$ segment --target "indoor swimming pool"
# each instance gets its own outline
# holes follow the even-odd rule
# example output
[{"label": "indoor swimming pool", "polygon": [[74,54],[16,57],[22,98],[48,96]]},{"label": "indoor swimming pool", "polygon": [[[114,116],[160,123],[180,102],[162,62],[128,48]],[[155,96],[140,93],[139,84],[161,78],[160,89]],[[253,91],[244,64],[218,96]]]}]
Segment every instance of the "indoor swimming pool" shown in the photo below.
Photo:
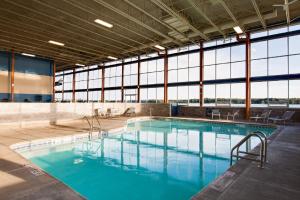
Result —
[{"label": "indoor swimming pool", "polygon": [[[217,123],[170,119],[152,119],[128,123],[126,130],[97,139],[89,140],[84,140],[62,145],[53,145],[24,150],[18,150],[21,154],[43,170],[61,181],[88,199],[117,200],[115,199],[146,200],[170,199],[177,200],[189,199],[228,169],[230,164],[230,149],[248,133],[259,130],[269,135],[276,129],[269,127],[264,127],[240,124]],[[250,144],[252,149],[258,144],[258,140],[253,138]]]}]

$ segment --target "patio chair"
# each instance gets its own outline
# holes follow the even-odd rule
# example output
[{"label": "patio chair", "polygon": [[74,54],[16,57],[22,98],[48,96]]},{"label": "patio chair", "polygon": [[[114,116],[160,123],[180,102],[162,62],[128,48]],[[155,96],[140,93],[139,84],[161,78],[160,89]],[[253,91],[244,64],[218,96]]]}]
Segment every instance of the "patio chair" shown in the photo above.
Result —
[{"label": "patio chair", "polygon": [[128,107],[124,113],[125,116],[136,116],[135,107],[129,107],[129,109]]},{"label": "patio chair", "polygon": [[279,116],[275,117],[271,117],[268,119],[274,123],[279,122],[283,122],[285,126],[286,122],[287,121],[288,121],[292,118],[295,113],[295,111],[285,111],[285,112],[281,117]]},{"label": "patio chair", "polygon": [[95,116],[100,117],[105,117],[106,116],[106,112],[105,109],[101,108],[97,108],[96,110],[95,108]]},{"label": "patio chair", "polygon": [[234,119],[239,116],[239,110],[237,110],[232,113],[228,112],[227,116],[227,120],[229,120],[229,118],[232,118],[232,120],[236,120]]},{"label": "patio chair", "polygon": [[221,118],[221,114],[219,110],[217,109],[212,109],[211,115],[211,119],[214,119],[214,115],[215,116],[219,117],[219,120]]},{"label": "patio chair", "polygon": [[111,117],[115,117],[120,115],[119,109],[115,108],[108,108],[106,113],[106,117],[109,117],[107,118]]},{"label": "patio chair", "polygon": [[250,117],[250,120],[255,120],[256,123],[258,120],[263,120],[261,121],[265,122],[267,121],[268,123],[268,120],[272,111],[273,110],[266,110],[260,115],[256,114],[258,115],[254,116]]}]

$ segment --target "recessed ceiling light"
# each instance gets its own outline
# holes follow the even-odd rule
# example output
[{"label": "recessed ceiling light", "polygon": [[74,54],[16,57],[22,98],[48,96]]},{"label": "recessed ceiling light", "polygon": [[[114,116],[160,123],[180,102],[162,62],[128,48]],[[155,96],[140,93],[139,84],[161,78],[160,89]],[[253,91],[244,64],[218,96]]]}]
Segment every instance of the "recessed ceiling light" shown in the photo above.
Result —
[{"label": "recessed ceiling light", "polygon": [[75,64],[76,66],[85,67],[85,65],[77,63]]},{"label": "recessed ceiling light", "polygon": [[106,57],[113,60],[117,60],[118,58],[111,56]]},{"label": "recessed ceiling light", "polygon": [[113,25],[109,23],[99,19],[97,19],[93,21],[99,24],[108,28],[112,28],[113,26]]},{"label": "recessed ceiling light", "polygon": [[64,44],[62,43],[50,40],[47,42],[49,43],[60,46],[64,46]]},{"label": "recessed ceiling light", "polygon": [[233,28],[237,34],[242,34],[243,32],[243,30],[239,27],[241,26],[237,26],[233,27]]},{"label": "recessed ceiling light", "polygon": [[21,53],[21,55],[32,57],[36,57],[36,55],[25,53]]},{"label": "recessed ceiling light", "polygon": [[159,45],[155,45],[154,47],[161,50],[165,50],[165,48]]}]

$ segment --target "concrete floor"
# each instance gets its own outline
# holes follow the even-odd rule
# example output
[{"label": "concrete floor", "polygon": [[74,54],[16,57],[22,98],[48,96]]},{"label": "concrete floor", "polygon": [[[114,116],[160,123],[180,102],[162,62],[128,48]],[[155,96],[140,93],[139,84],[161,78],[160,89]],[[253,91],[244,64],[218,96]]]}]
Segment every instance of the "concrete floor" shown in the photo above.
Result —
[{"label": "concrete floor", "polygon": [[[30,200],[41,199],[70,200],[85,199],[79,195],[79,194],[72,190],[62,183],[49,175],[36,169],[31,163],[9,148],[10,145],[15,143],[43,138],[47,138],[59,136],[70,135],[78,133],[84,133],[88,132],[88,124],[83,120],[77,120],[67,123],[63,123],[53,126],[30,128],[20,128],[14,127],[10,128],[4,127],[0,127],[0,200],[22,200],[26,199]],[[104,130],[123,127],[128,118],[114,118],[112,119],[107,119],[101,120],[102,125]]]},{"label": "concrete floor", "polygon": [[[259,169],[256,163],[252,163],[248,161],[242,160],[232,167],[222,176],[202,191],[193,197],[193,200],[217,200],[249,199],[264,200],[286,200],[300,199],[300,126],[287,126],[273,136],[269,144],[268,159],[268,163],[264,169]],[[74,200],[79,199],[85,199],[80,195],[49,175],[38,170],[28,161],[10,149],[9,146],[16,143],[30,140],[82,133],[88,131],[88,127],[86,122],[82,120],[77,120],[72,122],[56,124],[58,125],[30,128],[14,128],[0,127],[0,199],[70,199]],[[125,125],[127,118],[101,119],[103,129],[110,129],[122,127]]]},{"label": "concrete floor", "polygon": [[192,200],[296,200],[300,199],[300,126],[288,126],[290,127],[285,127],[272,137],[268,146],[268,162],[264,169],[257,168],[257,163],[252,163],[249,161],[241,160],[230,168],[227,172],[220,177],[201,192],[194,196]]}]

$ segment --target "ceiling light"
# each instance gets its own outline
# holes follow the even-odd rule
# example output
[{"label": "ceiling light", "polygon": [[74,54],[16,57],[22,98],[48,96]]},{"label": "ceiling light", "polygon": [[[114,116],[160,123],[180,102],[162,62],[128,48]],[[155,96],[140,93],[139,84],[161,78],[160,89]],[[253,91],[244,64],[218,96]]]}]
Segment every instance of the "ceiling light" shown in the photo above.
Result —
[{"label": "ceiling light", "polygon": [[99,24],[108,28],[112,28],[113,26],[113,25],[109,23],[99,19],[97,19],[93,21]]},{"label": "ceiling light", "polygon": [[49,43],[60,46],[64,46],[64,44],[62,43],[50,40],[47,42]]},{"label": "ceiling light", "polygon": [[241,26],[237,26],[233,27],[233,28],[237,34],[242,34],[243,32],[243,30],[239,27]]},{"label": "ceiling light", "polygon": [[106,57],[113,60],[117,60],[118,58],[111,56]]},{"label": "ceiling light", "polygon": [[77,63],[75,64],[76,66],[85,67],[85,65]]},{"label": "ceiling light", "polygon": [[165,50],[165,48],[159,45],[155,45],[154,47],[161,50]]},{"label": "ceiling light", "polygon": [[21,53],[21,55],[32,57],[36,57],[36,55],[25,53]]}]

